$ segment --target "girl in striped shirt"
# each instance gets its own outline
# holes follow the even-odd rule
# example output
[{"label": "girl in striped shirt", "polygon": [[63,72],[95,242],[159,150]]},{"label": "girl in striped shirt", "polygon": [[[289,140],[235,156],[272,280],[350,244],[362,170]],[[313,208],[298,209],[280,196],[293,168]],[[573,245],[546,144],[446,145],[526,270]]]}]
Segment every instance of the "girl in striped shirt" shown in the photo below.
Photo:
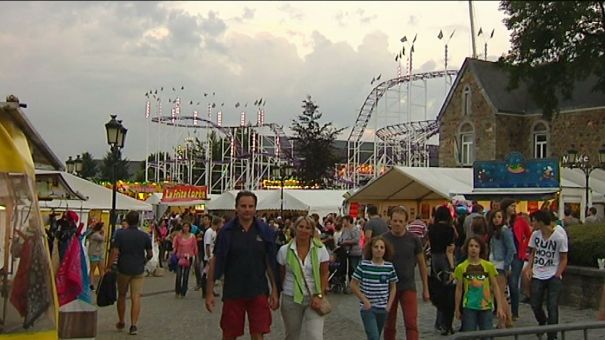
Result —
[{"label": "girl in striped shirt", "polygon": [[382,332],[387,314],[394,301],[396,290],[396,283],[398,279],[393,264],[384,260],[390,259],[393,253],[393,247],[381,236],[377,236],[368,241],[364,248],[364,260],[358,265],[353,274],[351,284],[351,290],[360,300],[360,311],[361,317],[368,340],[379,340]]}]

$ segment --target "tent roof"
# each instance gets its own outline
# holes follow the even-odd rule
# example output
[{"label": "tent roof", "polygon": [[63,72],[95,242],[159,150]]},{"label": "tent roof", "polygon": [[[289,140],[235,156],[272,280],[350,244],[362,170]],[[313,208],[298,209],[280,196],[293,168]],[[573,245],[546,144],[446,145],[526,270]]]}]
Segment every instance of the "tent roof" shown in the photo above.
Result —
[{"label": "tent roof", "polygon": [[473,188],[472,183],[472,169],[462,168],[443,168],[433,167],[427,168],[394,166],[381,176],[373,180],[352,194],[347,201],[388,200],[416,200],[449,198],[456,194],[471,192]]},{"label": "tent roof", "polygon": [[34,162],[35,168],[40,168],[62,170],[64,169],[63,164],[50,148],[28,119],[25,114],[21,109],[18,100],[15,96],[16,101],[6,102],[0,102],[0,114],[9,116],[13,120],[17,127],[22,130],[28,140]]},{"label": "tent roof", "polygon": [[[110,210],[112,203],[112,190],[76,176],[65,172],[58,171],[36,170],[36,174],[51,174],[58,173],[69,186],[76,192],[87,199],[85,201],[73,200],[66,200],[56,199],[49,201],[40,201],[40,208],[62,208],[66,207],[81,208],[87,210]],[[143,202],[118,192],[116,196],[116,209],[123,210],[149,211],[153,209],[149,203]]]},{"label": "tent roof", "polygon": [[[352,193],[348,201],[389,200],[412,200],[435,199],[448,199],[456,195],[463,195],[467,198],[490,197],[508,195],[519,197],[535,198],[537,196],[548,196],[560,190],[556,188],[525,188],[515,189],[473,190],[473,170],[469,168],[409,167],[395,166],[379,177],[371,181],[363,187]],[[585,187],[585,177],[581,170],[561,168],[561,188],[572,188],[576,189]],[[593,191],[593,201],[599,201],[605,192],[605,171],[598,169],[591,174],[590,181],[590,186]]]},{"label": "tent roof", "polygon": [[345,199],[344,196],[347,192],[347,190],[285,190],[284,193],[300,201],[307,206],[308,214],[316,213],[321,217],[325,216],[329,213],[338,213]]}]

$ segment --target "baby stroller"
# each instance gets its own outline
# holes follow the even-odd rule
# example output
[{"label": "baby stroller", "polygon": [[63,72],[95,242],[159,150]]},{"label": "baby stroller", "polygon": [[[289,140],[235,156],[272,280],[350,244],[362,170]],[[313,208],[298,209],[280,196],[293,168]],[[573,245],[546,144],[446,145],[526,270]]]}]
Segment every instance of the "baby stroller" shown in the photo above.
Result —
[{"label": "baby stroller", "polygon": [[348,269],[349,265],[348,260],[348,251],[345,247],[339,246],[334,249],[331,258],[329,265],[329,279],[330,291],[333,293],[343,293],[348,285],[347,278],[348,280]]}]

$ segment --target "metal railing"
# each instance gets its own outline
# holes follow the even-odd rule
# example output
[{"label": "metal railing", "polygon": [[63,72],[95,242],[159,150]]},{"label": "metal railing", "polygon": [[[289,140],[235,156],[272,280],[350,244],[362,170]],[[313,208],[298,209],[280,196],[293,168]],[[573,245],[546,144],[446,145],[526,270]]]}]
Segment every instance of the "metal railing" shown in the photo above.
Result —
[{"label": "metal railing", "polygon": [[[497,329],[480,331],[466,332],[460,332],[453,335],[448,339],[454,340],[471,339],[490,339],[506,337],[514,337],[515,340],[519,339],[519,335],[535,335],[544,334],[546,339],[546,333],[553,332],[558,333],[560,340],[565,340],[567,332],[581,331],[585,340],[589,339],[589,330],[600,329],[605,329],[605,321],[590,321],[586,322],[579,322],[562,324],[538,326],[532,326],[515,328]],[[591,339],[595,339],[594,335]]]}]

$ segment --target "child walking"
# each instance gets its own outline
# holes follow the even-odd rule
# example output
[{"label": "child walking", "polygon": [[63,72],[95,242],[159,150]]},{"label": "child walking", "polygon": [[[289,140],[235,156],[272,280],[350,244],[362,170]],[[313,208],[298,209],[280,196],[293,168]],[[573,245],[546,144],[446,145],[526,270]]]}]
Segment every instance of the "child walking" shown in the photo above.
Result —
[{"label": "child walking", "polygon": [[[491,262],[484,260],[480,257],[484,252],[486,247],[482,239],[476,236],[472,236],[466,242],[463,248],[468,255],[467,259],[457,266],[454,274],[457,281],[455,299],[455,315],[457,319],[462,320],[462,331],[488,330],[493,328],[492,322],[493,316],[492,311],[494,306],[493,301],[495,296],[497,304],[497,315],[500,320],[504,321],[506,316],[504,308],[507,304],[500,291],[496,278],[498,274],[495,267]],[[462,305],[462,311],[459,309]]]},{"label": "child walking", "polygon": [[366,243],[364,249],[364,258],[354,271],[351,283],[351,290],[359,299],[361,308],[360,313],[366,335],[368,340],[376,340],[380,339],[386,318],[387,314],[394,302],[396,291],[396,284],[398,280],[395,269],[392,263],[384,260],[391,259],[393,252],[392,246],[382,236],[378,236],[371,239],[371,241]]}]

